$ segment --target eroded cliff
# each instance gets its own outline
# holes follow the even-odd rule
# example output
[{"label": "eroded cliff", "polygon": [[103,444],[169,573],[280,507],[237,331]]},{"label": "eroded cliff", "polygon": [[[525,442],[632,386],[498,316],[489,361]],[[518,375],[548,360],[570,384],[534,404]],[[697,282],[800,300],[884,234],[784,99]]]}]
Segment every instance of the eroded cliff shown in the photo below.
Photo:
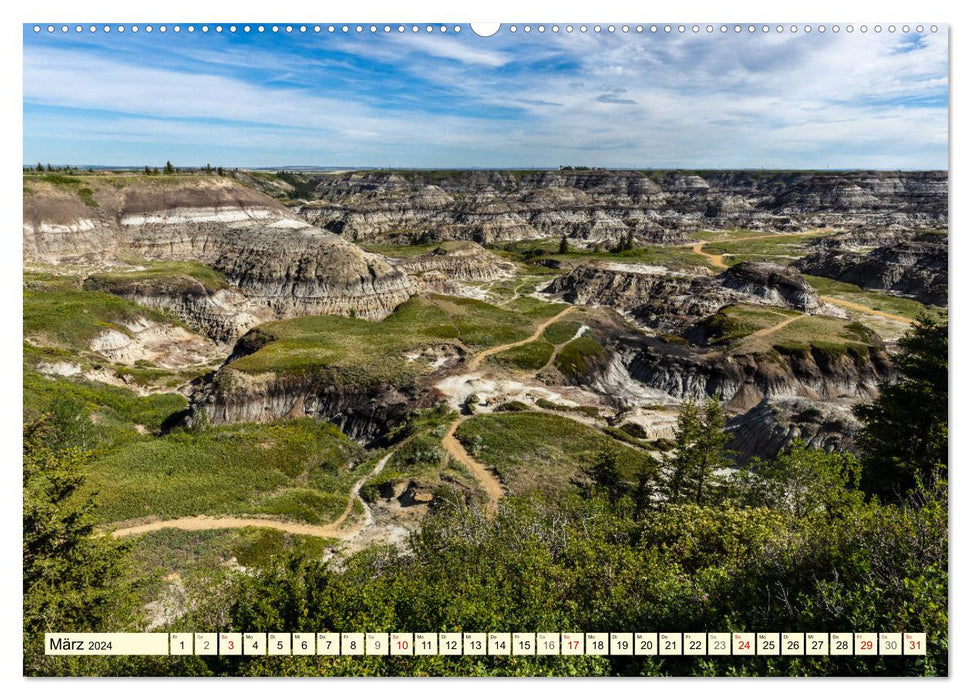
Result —
[{"label": "eroded cliff", "polygon": [[[823,227],[844,228],[863,225],[886,230],[920,230],[947,227],[947,172],[669,171],[611,171],[594,169],[547,171],[369,171],[289,176],[300,180],[303,197],[291,205],[305,220],[354,240],[403,241],[466,239],[480,242],[513,241],[563,235],[591,243],[613,243],[630,234],[645,242],[664,243],[684,242],[689,232],[702,228],[741,228],[757,230],[800,230]],[[263,187],[279,196],[279,187],[268,181]]]}]

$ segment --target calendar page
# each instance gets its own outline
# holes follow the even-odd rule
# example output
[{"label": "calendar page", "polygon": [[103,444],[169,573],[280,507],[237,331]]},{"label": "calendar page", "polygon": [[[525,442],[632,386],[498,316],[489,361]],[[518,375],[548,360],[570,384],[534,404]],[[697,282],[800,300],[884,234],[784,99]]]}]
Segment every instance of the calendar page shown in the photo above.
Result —
[{"label": "calendar page", "polygon": [[629,22],[233,22],[28,21],[22,28],[23,50],[23,675],[28,676],[948,676],[948,570],[949,26],[933,22],[651,22],[645,6],[632,6]]}]

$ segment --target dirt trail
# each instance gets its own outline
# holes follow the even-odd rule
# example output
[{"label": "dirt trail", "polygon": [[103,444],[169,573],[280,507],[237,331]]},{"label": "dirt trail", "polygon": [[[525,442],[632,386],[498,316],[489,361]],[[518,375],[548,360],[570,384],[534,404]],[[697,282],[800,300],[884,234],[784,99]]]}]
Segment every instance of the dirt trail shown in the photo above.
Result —
[{"label": "dirt trail", "polygon": [[794,321],[799,320],[803,316],[793,316],[787,318],[776,325],[756,331],[747,336],[746,340],[763,337],[771,334],[783,328]]},{"label": "dirt trail", "polygon": [[[703,249],[706,245],[719,243],[732,244],[738,242],[767,239],[790,236],[796,234],[778,233],[769,234],[713,241],[702,241],[693,245],[692,252],[707,257],[715,267],[724,269],[728,267],[724,262],[724,254],[714,254],[705,252]],[[816,230],[804,233],[814,233]]]},{"label": "dirt trail", "polygon": [[473,474],[488,497],[487,509],[493,511],[501,498],[506,494],[504,488],[494,473],[487,467],[472,457],[465,449],[455,436],[455,432],[460,424],[471,416],[463,416],[452,423],[442,441],[442,446],[450,456],[468,468]]},{"label": "dirt trail", "polygon": [[534,374],[534,376],[539,376],[554,364],[559,354],[563,348],[571,342],[581,337],[588,327],[584,325],[581,325],[572,338],[560,344],[554,345],[549,360],[538,370]]},{"label": "dirt trail", "polygon": [[[168,528],[191,531],[256,527],[272,529],[296,535],[346,539],[356,534],[366,525],[366,521],[349,530],[341,530],[342,526],[353,511],[354,501],[360,498],[359,491],[366,481],[379,473],[383,469],[391,455],[390,453],[380,459],[373,470],[356,482],[349,495],[345,510],[333,521],[323,525],[315,525],[271,518],[197,515],[158,521],[111,530],[111,524],[106,527],[115,538],[141,534]],[[361,500],[366,510],[367,505]]]},{"label": "dirt trail", "polygon": [[[455,432],[460,424],[471,416],[461,416],[451,423],[446,434],[442,441],[442,445],[448,455],[469,468],[487,495],[489,510],[494,510],[505,491],[500,481],[490,469],[470,456],[455,436]],[[479,368],[483,360],[492,355],[538,340],[548,327],[574,310],[571,306],[540,323],[531,335],[525,339],[515,342],[489,348],[479,352],[470,359],[464,370],[474,372]]]},{"label": "dirt trail", "polygon": [[478,369],[484,359],[489,356],[538,340],[549,325],[559,320],[574,310],[572,306],[565,309],[548,319],[539,324],[531,336],[523,340],[493,347],[483,350],[473,356],[465,368],[468,371],[474,371]]},{"label": "dirt trail", "polygon": [[827,296],[820,296],[820,299],[829,303],[852,310],[863,313],[877,316],[909,325],[914,324],[913,320],[897,315],[873,309],[856,303]]},{"label": "dirt trail", "polygon": [[[725,269],[729,267],[724,263],[724,254],[714,254],[703,251],[706,245],[714,243],[731,243],[782,237],[796,234],[776,233],[771,234],[731,239],[723,241],[703,241],[693,245],[692,252],[706,257],[717,268]],[[880,311],[855,303],[827,296],[820,296],[820,299],[840,307],[885,318],[891,320],[909,325],[913,323],[913,320],[897,315]],[[767,334],[775,329],[765,329],[752,335],[751,338]],[[823,229],[816,229],[797,235],[803,235],[821,232]]]},{"label": "dirt trail", "polygon": [[704,251],[703,249],[707,242],[698,242],[692,248],[692,252],[704,256],[717,268],[727,268],[723,261],[724,254],[711,254]]}]

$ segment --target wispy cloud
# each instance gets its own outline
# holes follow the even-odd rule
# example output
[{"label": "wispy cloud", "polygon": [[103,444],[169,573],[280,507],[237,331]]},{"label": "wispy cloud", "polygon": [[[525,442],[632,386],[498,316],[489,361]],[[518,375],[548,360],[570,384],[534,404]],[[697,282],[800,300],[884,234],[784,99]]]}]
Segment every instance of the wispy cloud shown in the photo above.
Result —
[{"label": "wispy cloud", "polygon": [[294,163],[424,166],[525,166],[583,162],[605,166],[710,167],[947,167],[947,40],[945,35],[608,35],[499,35],[486,40],[467,33],[460,35],[147,36],[60,38],[24,35],[25,157],[31,160],[106,163],[109,152],[120,163],[157,162],[173,156],[187,162],[217,161],[243,165]]}]

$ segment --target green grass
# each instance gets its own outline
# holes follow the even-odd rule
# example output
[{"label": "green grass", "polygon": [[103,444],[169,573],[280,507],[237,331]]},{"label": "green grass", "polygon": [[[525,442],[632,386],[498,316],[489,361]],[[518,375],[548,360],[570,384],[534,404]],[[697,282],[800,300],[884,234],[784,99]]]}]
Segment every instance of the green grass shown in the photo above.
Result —
[{"label": "green grass", "polygon": [[[755,305],[731,305],[702,321],[709,335],[709,344],[729,347],[732,354],[767,352],[772,349],[783,352],[810,352],[813,348],[830,352],[863,352],[876,341],[876,335],[872,329],[856,321],[821,315],[805,315],[791,310],[771,309]],[[795,319],[786,325],[760,337],[751,337],[755,332],[776,326],[787,319]]]},{"label": "green grass", "polygon": [[99,205],[93,197],[93,191],[89,188],[83,187],[78,190],[78,195],[86,205],[92,208],[99,208]]},{"label": "green grass", "polygon": [[[783,265],[807,254],[806,243],[821,237],[827,234],[787,234],[771,238],[736,242],[716,240],[704,246],[704,251],[711,254],[723,254],[727,256],[722,261],[729,266],[745,261],[761,261],[778,263]],[[755,233],[749,233],[749,235],[766,235]]]},{"label": "green grass", "polygon": [[538,320],[554,315],[563,307],[537,301],[537,306],[521,311],[501,308],[478,300],[434,295],[409,299],[387,318],[379,322],[333,316],[312,316],[265,324],[256,330],[271,341],[254,353],[234,361],[229,367],[242,372],[253,373],[272,371],[293,373],[306,372],[327,372],[333,381],[352,385],[382,382],[401,382],[416,377],[426,369],[421,361],[408,362],[403,356],[406,352],[449,341],[462,343],[472,351],[525,339]]},{"label": "green grass", "polygon": [[580,322],[568,321],[558,321],[551,324],[545,329],[544,334],[545,339],[554,345],[559,345],[568,342],[574,337],[581,326]]},{"label": "green grass", "polygon": [[148,431],[158,431],[166,418],[187,407],[187,399],[180,394],[168,393],[140,396],[125,388],[100,383],[57,377],[47,377],[25,368],[23,379],[23,412],[25,421],[32,421],[41,415],[54,412],[63,413],[72,418],[86,437],[82,446],[91,447],[98,445],[115,444],[145,439],[136,430],[135,425],[141,425]]},{"label": "green grass", "polygon": [[152,390],[170,390],[203,373],[206,368],[162,369],[141,361],[134,367],[114,364],[98,353],[91,350],[91,342],[107,331],[114,330],[126,335],[132,335],[125,326],[143,318],[158,323],[183,326],[182,322],[168,314],[140,306],[121,297],[98,290],[81,289],[79,276],[33,272],[24,274],[23,305],[23,333],[30,343],[24,342],[25,369],[34,369],[42,362],[65,362],[79,366],[84,373],[94,368],[106,370],[116,377]]},{"label": "green grass", "polygon": [[55,173],[51,173],[31,175],[25,173],[25,179],[45,182],[60,187],[69,187],[83,183],[81,179],[77,177],[64,175]]},{"label": "green grass", "polygon": [[798,316],[799,312],[771,309],[761,306],[745,305],[734,305],[724,307],[715,314],[702,321],[710,345],[723,345],[743,339],[757,331],[772,327],[791,317]]},{"label": "green grass", "polygon": [[546,410],[566,412],[583,414],[591,418],[597,419],[601,418],[600,410],[595,406],[583,405],[573,406],[564,404],[560,404],[543,398],[538,398],[535,403],[537,407]]},{"label": "green grass", "polygon": [[463,422],[455,434],[465,447],[479,460],[494,469],[512,494],[540,491],[550,493],[561,492],[571,488],[571,481],[605,449],[614,449],[618,454],[622,470],[631,476],[644,458],[643,454],[612,439],[599,430],[565,417],[543,413],[516,412],[496,414],[481,414]]},{"label": "green grass", "polygon": [[[361,489],[361,497],[372,502],[377,499],[380,491],[404,481],[414,481],[426,489],[434,489],[448,482],[460,484],[472,492],[477,489],[474,477],[460,464],[451,459],[446,459],[446,454],[441,444],[449,425],[457,416],[444,402],[432,408],[420,411],[413,415],[408,422],[390,433],[387,439],[394,443],[390,456],[381,473],[371,478]],[[374,456],[368,469],[372,469],[379,455]]]},{"label": "green grass", "polygon": [[352,485],[363,468],[347,469],[348,462],[362,458],[363,450],[331,424],[305,418],[266,425],[242,424],[191,431],[177,431],[169,435],[132,442],[97,457],[89,464],[86,490],[97,492],[100,505],[96,514],[103,523],[147,516],[170,518],[200,514],[270,514],[313,523],[329,522],[343,511]]},{"label": "green grass", "polygon": [[175,179],[225,180],[214,174],[187,171],[168,174],[147,175],[140,169],[130,171],[92,172],[77,170],[68,175],[57,173],[42,173],[34,171],[24,171],[23,176],[24,184],[41,182],[68,189],[74,189],[77,185],[96,186],[102,185],[119,188],[135,184],[149,184],[160,183],[164,186]]},{"label": "green grass", "polygon": [[196,261],[129,261],[134,265],[144,269],[111,270],[90,275],[85,284],[86,288],[105,289],[112,289],[116,287],[123,287],[130,283],[140,283],[155,282],[179,285],[197,281],[213,292],[226,288],[228,284],[223,274]]},{"label": "green grass", "polygon": [[25,287],[23,291],[23,330],[25,337],[37,339],[44,345],[77,349],[87,349],[91,341],[107,330],[113,329],[128,334],[122,324],[142,318],[161,323],[179,323],[165,314],[142,307],[127,300],[104,292],[83,290],[72,286],[71,278],[65,279],[42,275],[25,275]]},{"label": "green grass", "polygon": [[537,371],[546,365],[552,355],[553,347],[548,341],[541,339],[536,341],[515,347],[490,357],[489,361],[502,367],[514,370],[529,371]]},{"label": "green grass", "polygon": [[555,360],[555,366],[567,379],[577,379],[587,375],[597,362],[605,357],[604,348],[592,337],[585,335],[569,342],[559,352]]},{"label": "green grass", "polygon": [[[945,310],[932,306],[927,306],[915,300],[864,289],[856,285],[827,278],[808,275],[803,276],[819,294],[854,303],[876,310],[913,319],[923,312],[929,312],[933,315],[941,313]],[[846,310],[852,314],[854,310]]]},{"label": "green grass", "polygon": [[779,331],[759,340],[771,343],[775,350],[783,352],[804,354],[815,350],[834,355],[848,353],[859,355],[865,354],[872,343],[871,337],[872,331],[860,323],[831,317],[817,316],[803,316]]},{"label": "green grass", "polygon": [[140,574],[140,580],[148,583],[139,593],[144,603],[158,598],[169,584],[167,578],[174,573],[190,585],[198,578],[209,579],[213,571],[222,569],[233,557],[241,565],[248,567],[265,566],[274,557],[287,551],[313,559],[321,559],[325,549],[332,541],[314,537],[288,534],[268,528],[248,528],[193,531],[165,529],[130,538],[132,567]]}]

